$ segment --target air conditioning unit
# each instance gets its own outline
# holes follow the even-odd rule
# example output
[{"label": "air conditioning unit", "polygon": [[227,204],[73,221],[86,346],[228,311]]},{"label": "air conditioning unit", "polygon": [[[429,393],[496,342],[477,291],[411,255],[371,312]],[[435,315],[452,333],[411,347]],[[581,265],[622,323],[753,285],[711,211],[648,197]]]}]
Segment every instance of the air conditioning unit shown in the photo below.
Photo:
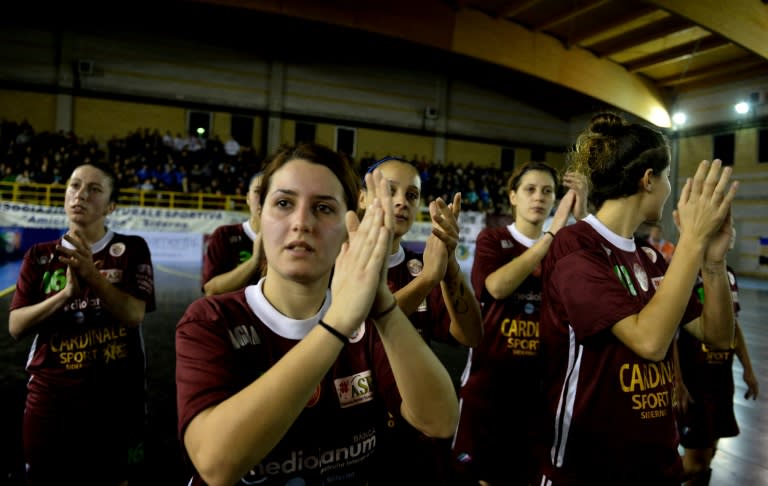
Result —
[{"label": "air conditioning unit", "polygon": [[87,76],[93,75],[94,71],[94,61],[90,60],[77,60],[77,70],[78,74],[83,75],[89,75]]},{"label": "air conditioning unit", "polygon": [[438,112],[437,108],[429,106],[428,105],[425,109],[424,114],[425,119],[430,120],[436,120],[438,117]]}]

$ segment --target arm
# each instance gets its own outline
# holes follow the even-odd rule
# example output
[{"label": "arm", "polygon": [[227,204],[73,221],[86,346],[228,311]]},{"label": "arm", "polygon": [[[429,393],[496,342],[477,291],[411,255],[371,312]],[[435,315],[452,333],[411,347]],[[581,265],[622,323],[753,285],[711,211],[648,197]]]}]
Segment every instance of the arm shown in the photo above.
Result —
[{"label": "arm", "polygon": [[423,261],[424,265],[422,271],[406,285],[397,290],[394,294],[397,300],[398,305],[405,315],[410,315],[417,311],[418,307],[430,293],[434,287],[438,285],[445,274],[447,256],[444,251],[441,251],[443,246],[437,238],[430,234],[425,243],[425,247],[423,255]]},{"label": "arm", "polygon": [[474,294],[469,288],[461,273],[460,267],[456,258],[455,250],[458,244],[460,232],[458,222],[461,206],[461,192],[454,195],[453,203],[447,206],[441,197],[430,203],[429,209],[432,221],[432,234],[429,239],[436,237],[439,246],[438,250],[440,254],[445,254],[447,263],[440,282],[442,297],[450,318],[450,325],[449,332],[459,343],[470,347],[479,345],[483,334],[483,322],[479,304]]},{"label": "arm", "polygon": [[[685,329],[698,337],[710,336],[708,343],[719,347],[725,338],[725,347],[730,346],[733,329],[733,311],[724,263],[720,272],[715,266],[709,240],[721,238],[717,234],[722,233],[738,184],[734,182],[728,190],[728,185],[732,169],[728,167],[721,169],[719,161],[710,162],[702,161],[693,179],[688,179],[682,191],[675,217],[681,232],[678,248],[660,286],[650,301],[639,313],[626,317],[612,327],[613,334],[637,354],[649,360],[659,361],[665,356],[683,317],[692,290],[703,261],[714,272],[704,279],[717,295],[706,300],[714,311],[702,313],[702,317],[685,325]],[[711,322],[711,315],[725,316],[721,322]],[[724,286],[727,294],[722,298],[718,298]],[[706,328],[708,332],[696,333]],[[727,251],[727,243],[722,255]],[[723,283],[715,283],[719,278]],[[718,341],[712,340],[716,334]]]},{"label": "arm", "polygon": [[227,292],[236,290],[244,287],[250,282],[252,278],[260,272],[261,254],[261,233],[259,232],[253,242],[252,256],[231,270],[227,272],[217,275],[206,282],[203,287],[206,296],[221,294]]},{"label": "arm", "polygon": [[119,289],[108,281],[98,270],[94,264],[91,250],[76,230],[71,234],[63,235],[65,239],[73,245],[75,249],[68,249],[64,247],[58,247],[57,251],[61,253],[58,259],[69,266],[67,275],[76,281],[79,288],[88,286],[100,300],[102,307],[115,317],[120,320],[121,324],[127,327],[138,327],[144,319],[146,304],[143,300],[137,298]]},{"label": "arm", "polygon": [[35,304],[17,308],[10,311],[9,316],[9,333],[15,339],[19,339],[31,332],[35,327],[52,316],[57,312],[71,299],[80,294],[76,279],[72,278],[70,267],[66,269],[66,283],[64,289],[49,298]]},{"label": "arm", "polygon": [[[486,289],[495,300],[503,300],[513,293],[534,270],[540,263],[546,255],[554,239],[551,235],[544,233],[534,245],[517,257],[497,269],[486,277],[485,283]],[[554,234],[565,226],[574,206],[576,194],[573,190],[569,190],[561,201],[551,223],[549,231]]]},{"label": "arm", "polygon": [[756,400],[759,393],[759,384],[756,378],[749,355],[743,333],[737,321],[735,328],[735,343],[734,352],[742,365],[743,369],[743,380],[747,386],[747,390],[744,396],[747,399],[751,398]]}]

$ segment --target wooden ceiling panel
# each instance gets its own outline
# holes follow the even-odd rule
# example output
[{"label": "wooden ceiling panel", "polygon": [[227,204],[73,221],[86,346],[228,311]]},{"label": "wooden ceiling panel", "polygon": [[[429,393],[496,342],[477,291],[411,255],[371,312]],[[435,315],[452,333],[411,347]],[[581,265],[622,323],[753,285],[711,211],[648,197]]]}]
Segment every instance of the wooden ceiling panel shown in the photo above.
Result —
[{"label": "wooden ceiling panel", "polygon": [[[573,116],[586,98],[612,105],[654,122],[649,115],[660,111],[677,93],[700,87],[714,86],[726,79],[734,79],[768,69],[768,5],[758,0],[422,0],[382,0],[378,2],[361,2],[353,0],[331,0],[319,3],[308,0],[187,0],[192,2],[220,5],[284,15],[375,33],[439,49],[561,87],[549,93],[548,109],[562,105],[561,119]],[[601,86],[595,86],[594,80],[601,80]]]}]

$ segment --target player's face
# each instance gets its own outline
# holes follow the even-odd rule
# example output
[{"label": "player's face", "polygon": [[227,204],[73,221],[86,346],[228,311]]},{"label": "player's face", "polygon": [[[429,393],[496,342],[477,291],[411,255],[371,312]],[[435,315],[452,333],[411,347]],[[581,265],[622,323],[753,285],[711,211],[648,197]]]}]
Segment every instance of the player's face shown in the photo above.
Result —
[{"label": "player's face", "polygon": [[347,236],[345,217],[347,209],[342,185],[334,173],[326,167],[303,159],[295,159],[288,162],[273,174],[262,210],[261,225],[262,239],[270,273],[274,272],[291,281],[312,282],[326,275],[331,270],[342,244]]},{"label": "player's face", "polygon": [[65,213],[71,223],[84,226],[92,224],[104,225],[105,217],[114,210],[115,204],[110,199],[112,188],[109,177],[97,168],[89,165],[84,165],[75,169],[68,181],[65,193]]},{"label": "player's face", "polygon": [[535,225],[544,222],[549,215],[554,205],[555,199],[555,182],[549,172],[536,170],[529,170],[521,178],[517,190],[510,193],[510,202],[515,210],[515,220],[521,219],[527,222]]},{"label": "player's face", "polygon": [[[421,204],[421,179],[416,169],[409,164],[394,160],[380,164],[379,169],[388,181],[393,201],[395,220],[395,228],[394,235],[397,239],[407,233],[413,225]],[[373,202],[366,197],[362,207],[366,207]]]}]

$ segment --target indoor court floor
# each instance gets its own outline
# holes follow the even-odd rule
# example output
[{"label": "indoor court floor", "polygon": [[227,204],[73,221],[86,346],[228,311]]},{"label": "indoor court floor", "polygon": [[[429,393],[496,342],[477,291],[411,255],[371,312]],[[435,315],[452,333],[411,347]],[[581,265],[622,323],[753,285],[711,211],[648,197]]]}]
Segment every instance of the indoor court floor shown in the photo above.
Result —
[{"label": "indoor court floor", "polygon": [[[183,485],[189,480],[179,450],[176,434],[174,370],[174,328],[189,303],[200,296],[200,265],[167,265],[155,263],[157,310],[147,315],[144,326],[148,363],[149,413],[149,435],[146,446],[146,459],[150,473],[142,484],[150,485]],[[740,321],[746,337],[754,368],[762,389],[757,401],[743,399],[745,388],[738,359],[733,368],[736,386],[735,403],[736,413],[741,432],[739,436],[722,440],[713,465],[712,485],[768,486],[768,407],[764,406],[768,398],[768,328],[762,327],[768,323],[768,280],[740,279],[741,314]],[[24,365],[32,338],[14,341],[5,330],[0,335],[0,369],[3,373],[0,388],[0,444],[5,453],[0,456],[0,484],[21,485],[20,423],[23,409],[26,377]],[[437,346],[436,351],[456,380],[464,365],[466,352],[447,346]],[[11,295],[8,289],[0,300],[0,311],[6,325]],[[13,281],[16,270],[0,267],[0,277],[11,278],[11,283],[1,282],[0,289],[6,289]]]}]

